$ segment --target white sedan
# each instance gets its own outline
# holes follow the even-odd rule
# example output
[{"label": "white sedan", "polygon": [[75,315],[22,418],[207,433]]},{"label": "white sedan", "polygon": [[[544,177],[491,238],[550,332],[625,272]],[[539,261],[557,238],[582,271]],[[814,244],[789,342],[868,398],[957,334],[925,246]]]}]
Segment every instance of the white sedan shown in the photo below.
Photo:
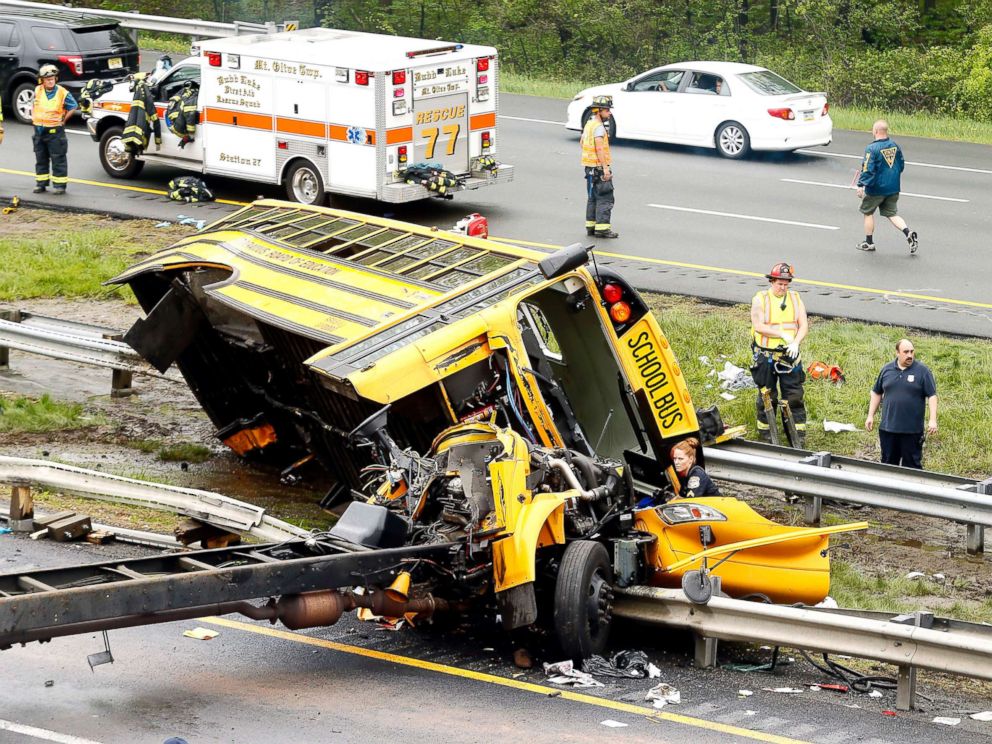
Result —
[{"label": "white sedan", "polygon": [[825,94],[807,92],[768,69],[747,64],[724,62],[686,62],[656,68],[619,83],[598,86],[582,90],[568,105],[566,128],[581,131],[589,116],[593,95],[612,95],[614,104],[609,136],[714,148],[727,158],[743,158],[750,150],[791,151],[801,148],[829,144],[832,138],[832,122]]}]

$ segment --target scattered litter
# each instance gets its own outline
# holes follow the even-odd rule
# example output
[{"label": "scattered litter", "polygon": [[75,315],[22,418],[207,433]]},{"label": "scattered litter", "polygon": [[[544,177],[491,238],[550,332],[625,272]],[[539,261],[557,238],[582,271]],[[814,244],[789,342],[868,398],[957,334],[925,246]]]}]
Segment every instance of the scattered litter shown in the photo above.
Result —
[{"label": "scattered litter", "polygon": [[721,392],[720,397],[728,401],[737,399],[735,398],[737,397],[727,392]]},{"label": "scattered litter", "polygon": [[482,650],[485,652],[494,652],[496,648],[492,647],[484,647]]},{"label": "scattered litter", "polygon": [[786,694],[799,694],[803,692],[803,688],[779,687],[777,688],[762,688],[763,691]]},{"label": "scattered litter", "polygon": [[601,722],[601,724],[607,727],[614,728],[627,727],[629,724],[609,719],[607,719]]},{"label": "scattered litter", "polygon": [[872,689],[868,692],[868,696],[874,698],[879,698],[883,697],[883,695],[881,691]]},{"label": "scattered litter", "polygon": [[661,670],[652,663],[649,663],[647,669],[648,674],[648,678],[652,679],[657,678],[661,676]]},{"label": "scattered litter", "polygon": [[660,683],[649,690],[646,694],[645,699],[653,702],[653,707],[658,708],[662,708],[669,704],[678,704],[681,702],[680,691],[667,683]]},{"label": "scattered litter", "polygon": [[553,663],[544,663],[543,667],[545,673],[548,677],[547,681],[553,684],[564,685],[570,685],[576,687],[601,687],[605,685],[592,677],[590,674],[574,669],[574,663],[570,660]]},{"label": "scattered litter", "polygon": [[838,608],[837,602],[833,598],[828,595],[821,602],[817,603],[814,607],[831,609]]},{"label": "scattered litter", "polygon": [[747,673],[765,671],[771,671],[774,666],[770,663],[763,663],[759,664],[747,663],[728,663],[721,666],[721,668],[726,670]]},{"label": "scattered litter", "polygon": [[985,711],[969,715],[971,719],[979,721],[992,721],[992,711]]},{"label": "scattered litter", "polygon": [[45,680],[44,686],[47,688],[53,687],[55,683],[54,680]]},{"label": "scattered litter", "polygon": [[860,705],[856,704],[844,704],[844,706],[849,708],[860,709],[861,707]]},{"label": "scattered litter", "polygon": [[187,630],[183,632],[183,636],[199,640],[209,640],[218,636],[220,632],[200,627],[198,627],[191,630]]},{"label": "scattered litter", "polygon": [[811,689],[818,689],[827,690],[840,693],[845,693],[849,692],[849,686],[843,684],[827,683],[823,683],[811,686]]},{"label": "scattered litter", "polygon": [[724,369],[717,374],[718,379],[721,380],[720,387],[726,390],[740,390],[744,389],[755,388],[756,386],[749,372],[728,361],[724,363]]},{"label": "scattered litter", "polygon": [[824,420],[823,423],[823,427],[826,432],[831,432],[836,433],[844,431],[850,431],[855,432],[859,430],[853,424]]},{"label": "scattered litter", "polygon": [[698,358],[699,361],[706,366],[712,366],[712,364],[708,356],[704,355],[700,355]]},{"label": "scattered litter", "polygon": [[643,652],[634,650],[616,652],[609,660],[595,654],[583,661],[582,670],[589,674],[614,677],[645,678],[649,675],[647,655]]},{"label": "scattered litter", "polygon": [[916,580],[921,579],[926,577],[925,573],[918,571],[911,571],[905,575],[905,579]]},{"label": "scattered litter", "polygon": [[153,227],[159,228],[163,228],[171,226],[172,223],[169,221],[162,221],[158,223]]},{"label": "scattered litter", "polygon": [[560,697],[562,693],[560,692],[562,691],[554,691],[547,694],[547,697],[551,698]]},{"label": "scattered litter", "polygon": [[8,534],[12,532],[11,528],[5,527],[0,527],[0,534]]},{"label": "scattered litter", "polygon": [[745,689],[739,689],[738,692],[738,696],[743,697],[749,697],[753,695],[753,691]]},{"label": "scattered litter", "polygon": [[746,716],[752,716],[756,715],[756,711],[752,710],[746,710],[744,711]]},{"label": "scattered litter", "polygon": [[188,225],[195,226],[197,230],[202,230],[206,223],[206,220],[198,220],[193,217],[180,214],[177,217],[177,224],[182,225]]},{"label": "scattered litter", "polygon": [[932,574],[930,578],[935,582],[939,584],[943,584],[946,580],[946,576],[940,573]]},{"label": "scattered litter", "polygon": [[881,715],[892,717],[896,717],[897,715],[896,711],[890,710],[883,710]]},{"label": "scattered litter", "polygon": [[951,726],[955,726],[960,724],[961,719],[956,717],[948,717],[938,716],[931,719],[934,723]]}]

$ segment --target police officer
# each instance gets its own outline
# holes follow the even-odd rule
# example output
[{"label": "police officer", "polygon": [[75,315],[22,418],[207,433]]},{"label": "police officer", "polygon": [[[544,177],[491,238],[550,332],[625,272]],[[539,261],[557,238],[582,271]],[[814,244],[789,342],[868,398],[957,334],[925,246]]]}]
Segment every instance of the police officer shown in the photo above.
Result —
[{"label": "police officer", "polygon": [[788,289],[794,277],[794,269],[790,264],[782,262],[776,264],[766,276],[769,281],[769,288],[754,295],[751,306],[753,364],[750,372],[759,390],[756,403],[758,432],[765,439],[770,440],[770,423],[766,419],[761,390],[766,387],[770,393],[773,409],[777,408],[779,391],[784,399],[788,401],[801,444],[805,438],[806,424],[806,412],[804,404],[804,391],[805,373],[801,364],[800,345],[808,333],[808,321],[804,304],[798,293]]},{"label": "police officer", "polygon": [[33,192],[42,194],[51,183],[55,195],[64,194],[68,183],[67,154],[68,144],[64,124],[77,110],[78,104],[66,88],[57,84],[58,70],[53,64],[45,64],[39,71],[39,83],[35,91],[32,113],[32,122],[34,126],[33,145],[36,158],[36,185]]},{"label": "police officer", "polygon": [[587,189],[586,226],[587,235],[610,239],[620,237],[612,229],[610,221],[613,207],[615,203],[612,164],[609,145],[608,124],[613,103],[611,96],[607,95],[593,96],[591,114],[584,127],[581,138],[581,146],[582,152],[581,163],[584,168]]}]

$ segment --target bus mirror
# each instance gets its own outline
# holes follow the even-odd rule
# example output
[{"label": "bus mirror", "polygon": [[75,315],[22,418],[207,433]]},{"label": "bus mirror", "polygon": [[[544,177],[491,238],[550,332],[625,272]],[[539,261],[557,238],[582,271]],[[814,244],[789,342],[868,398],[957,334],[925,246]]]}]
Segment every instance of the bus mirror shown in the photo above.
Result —
[{"label": "bus mirror", "polygon": [[538,267],[546,279],[553,279],[586,264],[589,259],[589,252],[593,246],[584,246],[579,243],[575,243],[559,250],[539,262]]}]

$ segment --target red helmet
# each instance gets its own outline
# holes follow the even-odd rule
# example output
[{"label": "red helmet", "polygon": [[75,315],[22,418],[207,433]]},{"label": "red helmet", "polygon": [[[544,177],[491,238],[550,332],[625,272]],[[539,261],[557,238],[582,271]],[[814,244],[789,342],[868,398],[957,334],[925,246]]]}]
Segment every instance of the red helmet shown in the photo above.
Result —
[{"label": "red helmet", "polygon": [[765,275],[767,279],[772,280],[783,279],[791,282],[795,278],[794,273],[794,267],[786,262],[781,262],[774,265],[768,274]]}]

